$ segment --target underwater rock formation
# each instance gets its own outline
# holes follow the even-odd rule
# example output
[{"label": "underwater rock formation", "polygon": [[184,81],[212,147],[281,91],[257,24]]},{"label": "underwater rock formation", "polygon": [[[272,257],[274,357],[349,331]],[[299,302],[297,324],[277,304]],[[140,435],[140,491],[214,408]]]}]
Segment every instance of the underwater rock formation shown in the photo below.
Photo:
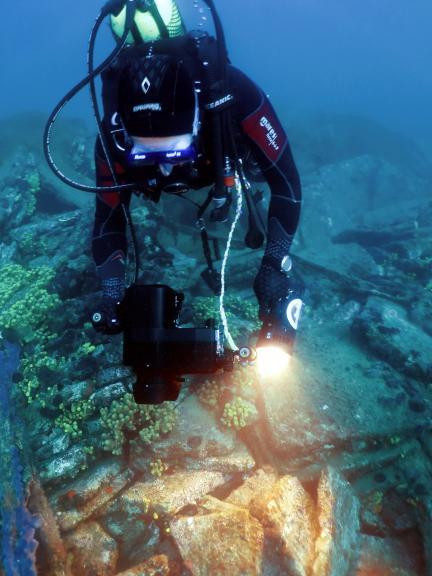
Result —
[{"label": "underwater rock formation", "polygon": [[[46,576],[74,576],[71,567],[71,557],[67,552],[66,547],[61,537],[60,532],[55,515],[46,497],[44,490],[38,480],[33,479],[30,484],[30,495],[28,505],[33,514],[38,520],[38,528],[36,532],[36,536],[38,543],[38,563],[37,570],[38,574],[42,573]],[[80,574],[79,570],[76,574]]]},{"label": "underwater rock formation", "polygon": [[414,378],[427,384],[432,378],[432,357],[430,353],[432,349],[432,337],[427,334],[420,328],[410,322],[407,317],[407,311],[402,307],[379,298],[372,297],[367,300],[365,305],[353,324],[353,330],[365,343],[373,353],[395,367],[398,371]]},{"label": "underwater rock formation", "polygon": [[313,501],[311,497],[305,490],[297,478],[285,476],[280,479],[266,492],[260,492],[252,500],[249,505],[251,514],[259,520],[264,529],[266,536],[275,543],[289,572],[296,576],[305,576],[309,574],[315,554],[316,526],[316,521]]},{"label": "underwater rock formation", "polygon": [[359,517],[359,503],[350,485],[333,468],[328,468],[321,476],[318,487],[318,515],[319,533],[315,546],[315,554],[312,572],[313,576],[336,576],[348,574],[357,563],[357,543],[359,539],[360,522]]},{"label": "underwater rock formation", "polygon": [[260,574],[261,554],[263,543],[263,529],[259,522],[250,515],[248,511],[231,505],[208,498],[202,502],[197,515],[192,517],[177,518],[170,524],[171,532],[175,540],[185,564],[194,575],[201,576],[212,571],[216,573]]},{"label": "underwater rock formation", "polygon": [[38,521],[28,508],[27,479],[28,473],[25,469],[27,462],[23,459],[24,455],[20,450],[23,446],[23,436],[22,423],[18,415],[16,403],[13,393],[12,381],[13,375],[18,366],[20,352],[19,347],[7,341],[0,340],[0,357],[0,526],[1,530],[0,555],[0,566],[4,571],[5,576],[13,576],[17,574],[24,576],[36,576],[35,557],[37,545],[35,534]]},{"label": "underwater rock formation", "polygon": [[[35,153],[26,149],[15,156],[16,173],[2,166],[6,202],[0,205],[2,235],[0,257],[0,332],[21,346],[21,362],[13,378],[28,436],[26,442],[39,483],[34,491],[32,513],[43,513],[35,565],[41,574],[55,574],[54,564],[64,563],[65,575],[103,574],[109,576],[224,574],[232,575],[369,576],[379,569],[380,576],[422,576],[431,571],[432,475],[432,392],[430,388],[430,327],[427,320],[432,306],[428,204],[423,193],[384,209],[390,186],[426,186],[425,165],[415,167],[415,154],[405,166],[396,162],[403,145],[389,142],[385,153],[353,146],[353,154],[321,158],[305,175],[305,212],[303,230],[294,244],[293,259],[308,288],[307,305],[289,371],[283,378],[263,379],[250,368],[237,367],[233,373],[188,379],[175,406],[137,407],[129,394],[134,375],[122,365],[121,338],[96,335],[88,320],[100,297],[90,254],[91,212],[48,200],[55,195]],[[185,307],[185,322],[199,322],[213,314],[218,305],[198,278],[205,263],[193,231],[193,217],[171,204],[133,206],[141,248],[148,256],[144,266],[145,277],[187,291],[193,302]],[[228,280],[227,311],[235,337],[240,341],[258,326],[251,285],[261,255],[243,249],[244,228],[235,240]],[[29,166],[39,174],[44,201],[26,211],[15,195],[29,200],[39,182],[34,175],[23,179]],[[78,134],[72,163],[82,172],[86,154]],[[400,220],[400,209],[412,219],[406,230]],[[10,472],[11,458],[3,460]],[[215,231],[221,241],[226,232]]]},{"label": "underwater rock formation", "polygon": [[84,576],[91,576],[95,574],[102,576],[109,576],[114,573],[117,564],[118,556],[118,546],[114,539],[109,536],[96,521],[81,524],[71,535],[65,537],[65,544],[70,553],[73,558],[71,567],[74,573]]}]

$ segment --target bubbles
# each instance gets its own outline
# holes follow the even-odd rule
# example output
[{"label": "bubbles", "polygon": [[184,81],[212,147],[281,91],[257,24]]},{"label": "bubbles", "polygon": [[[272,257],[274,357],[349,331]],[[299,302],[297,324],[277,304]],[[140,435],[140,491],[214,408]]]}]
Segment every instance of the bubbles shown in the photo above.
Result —
[{"label": "bubbles", "polygon": [[202,28],[208,25],[208,18],[207,13],[209,9],[208,8],[204,8],[201,3],[197,0],[193,0],[193,6],[198,15],[198,27]]}]

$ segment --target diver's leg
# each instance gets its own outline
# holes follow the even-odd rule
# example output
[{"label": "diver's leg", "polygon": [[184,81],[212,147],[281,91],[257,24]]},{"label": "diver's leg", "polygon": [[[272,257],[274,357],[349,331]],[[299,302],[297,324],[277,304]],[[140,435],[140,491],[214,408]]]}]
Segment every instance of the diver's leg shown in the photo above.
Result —
[{"label": "diver's leg", "polygon": [[[126,234],[127,222],[126,211],[130,205],[131,192],[103,192],[96,195],[95,217],[92,241],[92,251],[98,276],[101,282],[103,297],[102,307],[105,317],[114,318],[117,303],[121,301],[124,295],[125,287],[125,271],[127,248],[127,238]],[[97,146],[96,153],[96,176],[97,186],[113,186],[113,180],[107,164],[100,155]],[[123,172],[121,166],[115,164],[116,174],[120,177]]]}]

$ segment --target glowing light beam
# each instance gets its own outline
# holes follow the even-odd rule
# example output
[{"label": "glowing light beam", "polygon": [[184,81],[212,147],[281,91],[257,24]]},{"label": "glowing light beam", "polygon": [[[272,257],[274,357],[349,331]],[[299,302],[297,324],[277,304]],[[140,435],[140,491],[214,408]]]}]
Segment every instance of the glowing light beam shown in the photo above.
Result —
[{"label": "glowing light beam", "polygon": [[260,375],[265,378],[275,377],[281,374],[289,366],[290,360],[290,356],[282,348],[275,346],[264,346],[257,349],[257,369]]}]

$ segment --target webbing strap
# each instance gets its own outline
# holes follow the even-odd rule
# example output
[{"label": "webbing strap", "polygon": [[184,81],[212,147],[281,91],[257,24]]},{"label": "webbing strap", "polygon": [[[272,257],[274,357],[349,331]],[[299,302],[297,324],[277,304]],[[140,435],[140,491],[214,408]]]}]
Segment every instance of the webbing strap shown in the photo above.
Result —
[{"label": "webbing strap", "polygon": [[134,20],[132,25],[131,28],[131,32],[135,42],[135,44],[143,44],[143,40],[139,31],[136,21]]},{"label": "webbing strap", "polygon": [[[204,214],[212,200],[213,196],[213,190],[210,190],[206,200],[199,208],[197,214],[197,225],[200,230],[201,239],[203,250],[207,265],[207,271],[204,271],[202,275],[208,284],[211,279],[212,288],[217,294],[219,291],[219,280],[216,281],[216,276],[219,277],[219,275],[214,268],[212,254],[211,255],[210,239],[203,218]],[[218,240],[213,237],[212,241],[215,254],[216,260],[220,260],[220,253]],[[218,284],[217,289],[215,282]]]},{"label": "webbing strap", "polygon": [[197,221],[199,222],[202,218],[203,215],[207,209],[211,202],[213,197],[213,190],[211,189],[208,194],[207,198],[203,204],[199,207],[197,215]]},{"label": "webbing strap", "polygon": [[204,225],[201,229],[201,237],[203,248],[204,255],[206,259],[207,265],[209,270],[213,272],[214,269],[213,262],[211,255],[209,239],[209,237],[206,229]]},{"label": "webbing strap", "polygon": [[163,19],[162,18],[155,2],[154,1],[150,4],[149,9],[149,11],[156,23],[158,27],[160,35],[163,38],[169,38],[169,32],[167,27]]}]

